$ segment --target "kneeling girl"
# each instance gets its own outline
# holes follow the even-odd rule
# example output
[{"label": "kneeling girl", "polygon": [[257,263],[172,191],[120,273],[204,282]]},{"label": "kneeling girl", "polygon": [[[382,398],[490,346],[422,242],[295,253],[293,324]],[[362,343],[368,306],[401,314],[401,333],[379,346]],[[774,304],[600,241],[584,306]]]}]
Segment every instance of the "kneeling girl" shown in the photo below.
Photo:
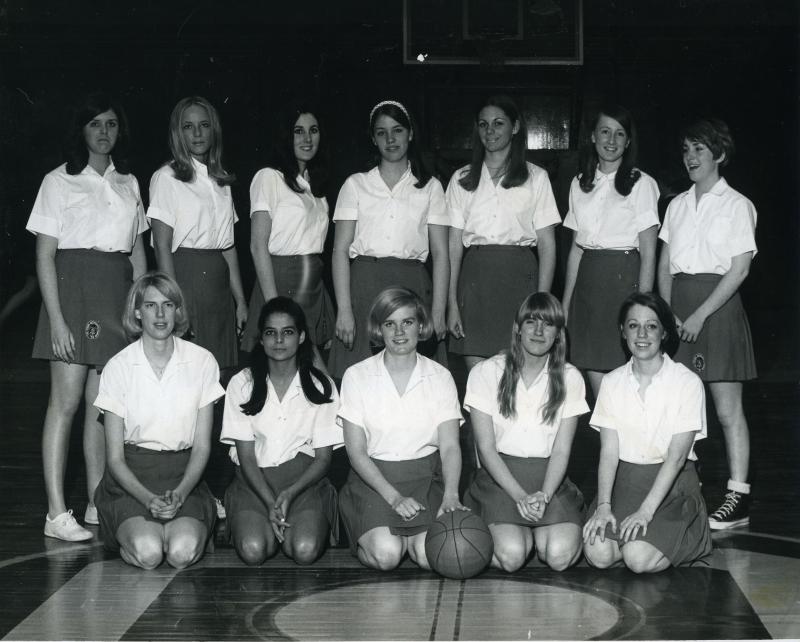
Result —
[{"label": "kneeling girl", "polygon": [[481,362],[470,371],[464,404],[469,411],[482,467],[465,495],[465,503],[479,514],[489,526],[494,542],[492,566],[513,572],[523,566],[535,546],[541,561],[556,570],[563,570],[576,562],[580,556],[583,495],[565,475],[578,418],[589,410],[585,397],[585,385],[579,371],[566,362],[565,318],[560,303],[549,293],[540,292],[528,296],[519,308],[513,326],[510,350]]},{"label": "kneeling girl", "polygon": [[203,553],[216,516],[213,497],[201,477],[209,456],[214,402],[223,395],[217,362],[208,350],[178,338],[188,327],[181,290],[172,278],[161,272],[149,272],[135,281],[128,295],[123,325],[128,335],[139,339],[110,359],[103,371],[94,405],[104,413],[107,467],[95,494],[102,537],[107,548],[119,551],[122,558],[130,564],[148,569],[157,567],[165,559],[174,568],[184,568],[197,561]]},{"label": "kneeling girl", "polygon": [[224,496],[231,538],[239,556],[248,565],[260,564],[275,554],[280,546],[285,554],[300,564],[313,563],[324,550],[336,518],[336,492],[326,476],[330,465],[333,448],[343,445],[342,430],[337,424],[338,396],[331,380],[313,365],[314,349],[302,308],[289,297],[277,296],[264,305],[259,318],[260,343],[251,354],[251,366],[233,377],[227,388],[221,442],[233,445],[230,455],[237,467],[235,477]]},{"label": "kneeling girl", "polygon": [[340,510],[352,551],[365,566],[389,571],[399,565],[406,552],[421,568],[430,568],[424,549],[426,531],[435,516],[463,508],[458,497],[461,457],[458,431],[462,420],[455,385],[449,370],[416,352],[418,342],[432,336],[433,326],[424,303],[416,293],[404,288],[388,288],[378,295],[370,310],[367,329],[373,342],[385,346],[383,351],[348,368],[342,380],[340,417],[344,428],[344,439],[352,468],[340,495]]},{"label": "kneeling girl", "polygon": [[592,566],[604,568],[622,563],[636,573],[657,572],[669,567],[703,562],[711,552],[711,542],[706,510],[695,466],[694,442],[706,437],[705,396],[702,381],[683,365],[672,361],[668,353],[674,354],[679,340],[674,316],[664,300],[652,293],[635,293],[627,298],[620,309],[619,324],[628,352],[632,355],[629,362],[604,376],[590,425],[600,431],[601,447],[598,475],[598,494],[583,531],[585,556]]}]

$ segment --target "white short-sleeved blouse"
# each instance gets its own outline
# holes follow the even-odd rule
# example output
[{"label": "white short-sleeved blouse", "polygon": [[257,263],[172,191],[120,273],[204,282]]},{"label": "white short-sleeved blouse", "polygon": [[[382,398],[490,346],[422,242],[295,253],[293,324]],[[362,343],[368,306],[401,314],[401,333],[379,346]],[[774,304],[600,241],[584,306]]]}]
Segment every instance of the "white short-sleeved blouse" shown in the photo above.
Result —
[{"label": "white short-sleeved blouse", "polygon": [[79,174],[71,175],[66,172],[66,163],[48,173],[44,178],[29,218],[26,228],[34,234],[44,234],[58,239],[58,249],[94,249],[106,252],[131,252],[138,236],[148,229],[137,181],[133,174],[119,174],[111,163],[102,176],[88,164]]}]

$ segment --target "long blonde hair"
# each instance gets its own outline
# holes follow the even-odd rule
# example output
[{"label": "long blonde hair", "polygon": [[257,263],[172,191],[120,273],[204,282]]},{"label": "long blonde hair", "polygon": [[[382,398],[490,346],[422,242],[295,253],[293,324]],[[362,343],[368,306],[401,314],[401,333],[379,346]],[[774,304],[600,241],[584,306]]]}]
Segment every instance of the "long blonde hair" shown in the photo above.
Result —
[{"label": "long blonde hair", "polygon": [[198,96],[190,96],[182,99],[175,106],[170,117],[169,130],[169,146],[173,159],[169,164],[178,180],[185,182],[190,182],[194,180],[195,172],[191,154],[181,132],[181,128],[184,112],[190,107],[195,105],[204,108],[208,115],[212,133],[207,162],[208,175],[221,186],[229,185],[235,181],[235,175],[227,172],[222,165],[222,152],[223,148],[221,122],[217,111],[206,98]]},{"label": "long blonde hair", "polygon": [[511,345],[505,356],[505,368],[498,386],[497,399],[501,414],[507,418],[516,418],[516,390],[525,360],[524,351],[521,345],[521,329],[524,322],[531,319],[541,320],[555,326],[558,330],[555,340],[550,350],[548,367],[549,373],[547,398],[541,409],[544,422],[548,424],[553,423],[566,396],[565,376],[566,348],[565,318],[562,307],[557,298],[547,292],[538,292],[528,296],[520,306],[517,312],[511,336]]}]

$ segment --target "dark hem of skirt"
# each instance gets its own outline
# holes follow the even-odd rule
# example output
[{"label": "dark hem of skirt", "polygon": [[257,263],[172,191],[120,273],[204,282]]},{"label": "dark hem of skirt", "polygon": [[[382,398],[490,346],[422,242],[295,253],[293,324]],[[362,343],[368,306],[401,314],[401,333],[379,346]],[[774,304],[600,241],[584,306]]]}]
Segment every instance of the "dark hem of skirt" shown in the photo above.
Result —
[{"label": "dark hem of skirt", "polygon": [[579,369],[605,372],[615,369],[627,361],[617,320],[621,304],[629,295],[638,290],[640,258],[637,250],[593,250],[585,249],[582,254],[572,298],[570,302],[567,329],[569,340],[569,361]]},{"label": "dark hem of skirt", "polygon": [[[537,522],[528,521],[520,515],[513,500],[494,480],[485,468],[480,468],[464,496],[464,504],[480,515],[487,524],[507,523],[534,528],[561,523],[573,523],[579,526],[583,525],[584,497],[576,485],[566,476],[549,503],[541,520]],[[541,490],[550,458],[519,457],[498,453],[514,478],[528,494]]]},{"label": "dark hem of skirt", "polygon": [[[75,342],[75,355],[71,363],[101,367],[113,356],[129,344],[122,324],[122,320],[127,294],[132,282],[132,268],[129,255],[119,252],[105,252],[89,249],[69,249],[56,251],[55,262],[61,311]],[[58,360],[52,350],[51,329],[47,310],[42,302],[38,320],[32,353],[33,358],[53,361]]]},{"label": "dark hem of skirt", "polygon": [[[681,342],[673,360],[683,364],[706,382],[729,381],[745,381],[757,378],[757,373],[750,327],[738,290],[728,301],[708,318],[694,343]],[[671,299],[673,311],[679,319],[684,320],[702,304],[716,287],[722,276],[715,274],[676,274],[673,281]]]},{"label": "dark hem of skirt", "polygon": [[[644,541],[652,545],[668,558],[672,566],[689,565],[708,558],[712,551],[712,545],[707,512],[696,470],[695,462],[687,460],[648,526],[646,535],[637,537],[637,541]],[[618,528],[623,519],[637,510],[651,489],[662,464],[642,465],[619,461],[611,499],[612,511],[617,520]],[[618,536],[608,526],[604,536],[618,542]],[[596,510],[596,497],[588,511],[590,515]]]},{"label": "dark hem of skirt", "polygon": [[413,497],[426,508],[411,520],[407,521],[400,517],[382,497],[362,480],[353,468],[339,494],[339,508],[343,526],[347,534],[351,553],[356,556],[359,538],[365,533],[377,527],[388,527],[393,535],[408,537],[427,531],[441,504],[443,496],[443,482],[441,474],[441,461],[438,451],[420,459],[397,461],[372,460],[386,479],[401,495]]},{"label": "dark hem of skirt", "polygon": [[[316,483],[308,487],[295,497],[290,506],[286,521],[292,523],[292,516],[301,511],[312,510],[321,514],[326,518],[330,530],[329,545],[336,545],[339,531],[337,492],[326,476]],[[224,503],[229,525],[233,516],[240,511],[253,511],[267,518],[270,512],[252,489],[242,473],[240,466],[236,466],[235,475],[224,494]],[[275,467],[266,467],[260,469],[269,486],[276,494],[296,481],[313,462],[314,458],[304,453],[299,453],[296,457]]]},{"label": "dark hem of skirt", "polygon": [[[382,348],[372,345],[367,332],[367,320],[372,304],[379,293],[390,286],[400,286],[410,289],[420,296],[430,311],[432,302],[432,281],[424,264],[416,259],[402,259],[394,257],[376,257],[358,256],[350,263],[350,281],[352,308],[355,324],[355,337],[352,350],[347,350],[339,339],[334,339],[327,365],[332,377],[341,379],[347,368],[379,352]],[[418,344],[418,352],[446,366],[446,354],[444,343],[433,338]]]},{"label": "dark hem of skirt", "polygon": [[[124,452],[126,465],[145,488],[159,495],[178,486],[183,477],[191,455],[191,449],[179,451],[156,451],[125,443]],[[142,517],[147,521],[163,524],[173,520],[163,520],[153,517],[149,510],[119,485],[107,467],[94,496],[94,501],[97,506],[101,537],[106,548],[112,551],[120,550],[116,534],[122,523],[133,517]],[[212,534],[216,516],[216,508],[214,499],[205,481],[201,480],[190,493],[174,518],[189,517],[196,519],[206,526],[208,537]]]},{"label": "dark hem of skirt", "polygon": [[236,331],[235,306],[231,289],[229,268],[221,250],[182,248],[178,248],[173,255],[176,279],[183,293],[187,316],[189,320],[189,329],[183,338],[191,341],[211,351],[221,370],[238,365],[238,341]]},{"label": "dark hem of skirt", "polygon": [[449,349],[452,353],[469,356],[487,357],[492,356],[508,346],[514,319],[519,306],[526,297],[538,289],[538,263],[532,247],[511,245],[476,245],[468,248],[463,259],[458,285],[458,303],[465,337],[458,339],[451,336],[449,340]]}]

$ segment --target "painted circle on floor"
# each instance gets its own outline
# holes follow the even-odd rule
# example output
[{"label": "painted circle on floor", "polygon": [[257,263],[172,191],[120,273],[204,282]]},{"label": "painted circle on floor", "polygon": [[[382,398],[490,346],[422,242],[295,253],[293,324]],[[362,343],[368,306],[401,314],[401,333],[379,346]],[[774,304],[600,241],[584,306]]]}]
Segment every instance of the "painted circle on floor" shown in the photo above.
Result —
[{"label": "painted circle on floor", "polygon": [[383,639],[412,640],[427,639],[522,640],[561,639],[584,640],[600,636],[618,625],[621,613],[618,608],[599,595],[561,586],[504,579],[491,579],[463,582],[433,578],[354,583],[301,596],[275,610],[265,609],[252,614],[251,630],[258,635],[274,635],[277,630],[289,638],[309,640],[352,639]]}]

